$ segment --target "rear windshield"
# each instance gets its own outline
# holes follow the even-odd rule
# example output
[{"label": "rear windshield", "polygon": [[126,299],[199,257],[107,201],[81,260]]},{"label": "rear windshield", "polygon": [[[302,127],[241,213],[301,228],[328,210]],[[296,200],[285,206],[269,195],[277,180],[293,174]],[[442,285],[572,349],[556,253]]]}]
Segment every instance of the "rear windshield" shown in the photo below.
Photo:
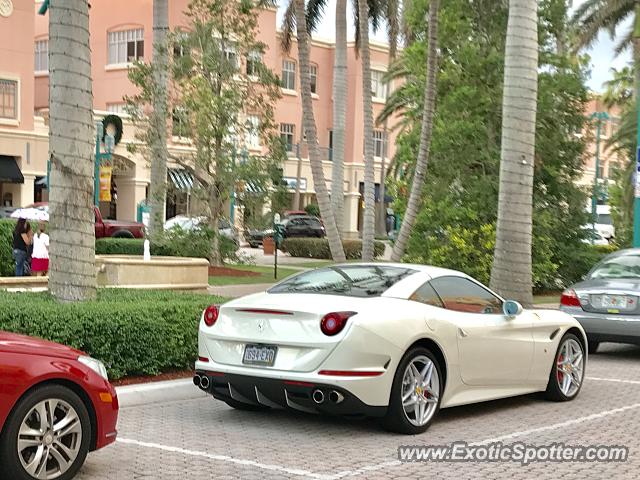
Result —
[{"label": "rear windshield", "polygon": [[622,255],[604,261],[595,267],[590,276],[590,278],[595,279],[640,278],[640,255]]},{"label": "rear windshield", "polygon": [[341,295],[355,297],[375,297],[380,295],[400,280],[416,272],[416,270],[400,267],[367,265],[363,266],[351,266],[329,267],[306,272],[286,280],[268,290],[269,293],[307,293]]}]

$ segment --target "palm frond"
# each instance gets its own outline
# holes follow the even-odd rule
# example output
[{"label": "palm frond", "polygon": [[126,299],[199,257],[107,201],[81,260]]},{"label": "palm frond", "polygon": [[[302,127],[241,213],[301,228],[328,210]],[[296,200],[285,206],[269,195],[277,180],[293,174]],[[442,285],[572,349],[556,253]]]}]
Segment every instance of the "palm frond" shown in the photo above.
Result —
[{"label": "palm frond", "polygon": [[633,13],[636,5],[636,0],[588,0],[578,7],[571,20],[572,24],[576,30],[576,49],[590,46],[597,38],[600,31],[605,30],[609,31],[611,37],[615,36],[615,30],[617,26]]},{"label": "palm frond", "polygon": [[327,0],[309,0],[307,4],[307,12],[306,14],[307,28],[310,33],[316,30],[319,23],[322,19],[327,5]]},{"label": "palm frond", "polygon": [[284,53],[289,53],[290,51],[293,37],[296,35],[296,24],[295,5],[294,0],[290,0],[286,10],[283,17],[282,24],[282,30],[281,47]]},{"label": "palm frond", "polygon": [[633,40],[633,27],[631,27],[623,37],[619,40],[615,46],[614,52],[616,57],[620,55],[628,48],[632,46]]}]

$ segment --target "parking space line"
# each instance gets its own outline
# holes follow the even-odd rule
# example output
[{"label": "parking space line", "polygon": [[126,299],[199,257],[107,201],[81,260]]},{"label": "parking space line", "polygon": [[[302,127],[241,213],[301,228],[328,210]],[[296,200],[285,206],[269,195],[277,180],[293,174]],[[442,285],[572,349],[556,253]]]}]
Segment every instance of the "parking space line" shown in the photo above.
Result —
[{"label": "parking space line", "polygon": [[[558,429],[564,427],[600,419],[612,415],[640,408],[640,402],[634,404],[625,406],[614,409],[604,411],[586,416],[549,425],[515,432],[500,436],[469,443],[469,445],[474,446],[482,445],[516,438],[545,431]],[[401,465],[403,463],[397,460],[363,467],[353,471],[343,471],[331,477],[331,480],[337,480],[346,477],[353,477],[395,466]]]},{"label": "parking space line", "polygon": [[224,455],[220,455],[212,454],[207,452],[190,450],[148,442],[144,442],[132,439],[122,438],[118,438],[117,442],[124,444],[128,444],[146,448],[150,448],[190,456],[207,458],[213,460],[231,463],[238,465],[248,466],[266,470],[284,473],[297,476],[322,480],[330,480],[334,477],[330,475],[317,474],[306,470],[289,468],[277,465],[265,464],[250,460],[239,459]]},{"label": "parking space line", "polygon": [[603,381],[620,383],[629,384],[640,385],[640,381],[634,380],[617,379],[613,378],[588,377],[586,377],[586,380],[595,381]]}]

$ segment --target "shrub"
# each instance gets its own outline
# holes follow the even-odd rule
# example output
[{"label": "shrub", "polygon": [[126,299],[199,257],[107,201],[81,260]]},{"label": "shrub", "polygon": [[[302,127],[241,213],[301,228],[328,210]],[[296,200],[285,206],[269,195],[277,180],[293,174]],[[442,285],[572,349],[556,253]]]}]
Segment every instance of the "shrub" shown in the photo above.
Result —
[{"label": "shrub", "polygon": [[[329,247],[328,240],[325,238],[320,239],[316,238],[288,238],[282,242],[281,250],[288,253],[294,257],[299,257],[321,259],[332,259],[331,253]],[[345,253],[346,259],[359,259],[362,255],[362,242],[359,240],[345,240],[342,242]],[[377,258],[383,255],[385,248],[384,243],[377,241],[374,244],[374,256]]]},{"label": "shrub", "polygon": [[309,215],[317,217],[320,217],[320,212],[319,205],[314,203],[310,203],[304,207],[304,211]]},{"label": "shrub", "polygon": [[81,303],[58,303],[47,293],[14,293],[0,292],[0,330],[30,335],[72,346],[104,362],[113,380],[126,375],[155,375],[167,370],[189,368],[197,354],[197,329],[201,311],[209,305],[222,299],[205,294],[194,294],[158,291],[100,289],[97,300]]}]

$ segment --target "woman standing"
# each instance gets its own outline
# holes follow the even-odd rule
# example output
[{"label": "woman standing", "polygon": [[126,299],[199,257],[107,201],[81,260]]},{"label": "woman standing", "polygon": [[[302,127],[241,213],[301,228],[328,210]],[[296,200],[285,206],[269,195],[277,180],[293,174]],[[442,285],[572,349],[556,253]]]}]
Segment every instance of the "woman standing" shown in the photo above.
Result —
[{"label": "woman standing", "polygon": [[35,276],[44,276],[48,273],[49,255],[49,237],[45,232],[45,226],[44,222],[39,222],[38,231],[33,238],[33,246],[31,270]]},{"label": "woman standing", "polygon": [[13,255],[15,262],[15,273],[17,277],[22,277],[25,273],[25,266],[28,256],[28,251],[29,247],[32,243],[33,232],[32,231],[29,223],[23,218],[19,218],[13,233]]}]

